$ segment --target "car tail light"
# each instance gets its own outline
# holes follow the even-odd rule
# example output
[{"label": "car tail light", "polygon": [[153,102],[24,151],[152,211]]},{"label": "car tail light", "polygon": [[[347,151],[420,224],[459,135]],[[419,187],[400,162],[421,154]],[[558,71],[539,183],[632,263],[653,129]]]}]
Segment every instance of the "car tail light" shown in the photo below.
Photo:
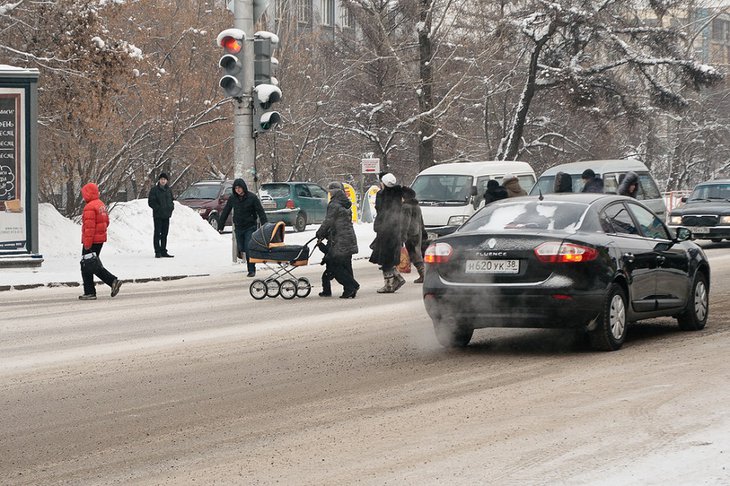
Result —
[{"label": "car tail light", "polygon": [[445,263],[449,261],[453,253],[453,248],[448,243],[438,242],[430,245],[427,249],[424,255],[424,263],[434,264]]},{"label": "car tail light", "polygon": [[539,261],[546,263],[574,263],[595,260],[598,255],[598,251],[594,248],[589,247],[572,243],[550,242],[546,242],[535,248],[534,252]]},{"label": "car tail light", "polygon": [[287,209],[293,209],[295,208],[295,204],[293,200],[292,199],[288,199],[290,200],[287,200],[286,205],[285,205]]}]

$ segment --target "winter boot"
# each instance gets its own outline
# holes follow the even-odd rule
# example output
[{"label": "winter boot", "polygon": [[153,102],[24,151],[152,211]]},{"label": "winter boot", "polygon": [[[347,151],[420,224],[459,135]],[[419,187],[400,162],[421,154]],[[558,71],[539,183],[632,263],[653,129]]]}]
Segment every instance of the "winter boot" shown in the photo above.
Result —
[{"label": "winter boot", "polygon": [[406,282],[406,281],[398,271],[396,270],[394,274],[394,288],[393,292],[394,292],[401,288]]},{"label": "winter boot", "polygon": [[384,286],[376,291],[378,292],[376,293],[391,293],[395,292],[394,287],[395,281],[395,277],[392,275],[385,275],[384,278]]},{"label": "winter boot", "polygon": [[423,263],[415,265],[418,272],[419,276],[415,281],[414,279],[414,283],[422,284],[424,282],[425,270],[424,265]]}]

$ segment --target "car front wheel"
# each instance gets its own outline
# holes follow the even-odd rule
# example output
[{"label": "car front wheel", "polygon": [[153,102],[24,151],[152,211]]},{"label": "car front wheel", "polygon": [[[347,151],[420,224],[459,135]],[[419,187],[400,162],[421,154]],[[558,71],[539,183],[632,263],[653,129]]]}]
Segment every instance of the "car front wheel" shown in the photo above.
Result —
[{"label": "car front wheel", "polygon": [[589,331],[590,344],[593,349],[604,351],[614,351],[620,349],[625,339],[627,326],[626,305],[627,299],[624,291],[620,285],[613,283],[609,288],[600,314],[597,319],[597,324],[595,329]]},{"label": "car front wheel", "polygon": [[217,231],[219,228],[218,219],[217,215],[213,213],[208,217],[208,221],[212,228]]},{"label": "car front wheel", "polygon": [[683,313],[677,316],[679,328],[686,331],[696,331],[704,328],[707,320],[709,307],[709,293],[707,287],[706,278],[703,273],[698,272],[695,276],[688,301],[687,307]]},{"label": "car front wheel", "polygon": [[297,232],[301,232],[305,230],[307,223],[306,214],[302,213],[304,212],[299,212],[297,215],[294,225],[294,227]]},{"label": "car front wheel", "polygon": [[435,333],[438,341],[443,347],[450,348],[462,348],[468,345],[473,335],[474,329],[470,326],[460,324],[452,318],[433,319]]}]

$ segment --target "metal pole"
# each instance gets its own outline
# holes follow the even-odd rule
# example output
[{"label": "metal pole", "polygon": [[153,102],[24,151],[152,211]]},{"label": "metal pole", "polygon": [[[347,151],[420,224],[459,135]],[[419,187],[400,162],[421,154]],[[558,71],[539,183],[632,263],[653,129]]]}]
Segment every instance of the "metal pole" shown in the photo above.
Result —
[{"label": "metal pole", "polygon": [[[234,178],[243,178],[247,186],[251,191],[256,192],[254,163],[255,157],[255,141],[253,137],[252,100],[251,96],[254,82],[253,63],[254,56],[253,37],[253,0],[234,0],[234,28],[238,28],[246,34],[246,40],[243,44],[244,54],[244,68],[243,87],[245,95],[240,102],[234,100]],[[238,254],[235,238],[235,231],[233,231],[233,261],[236,262]]]}]

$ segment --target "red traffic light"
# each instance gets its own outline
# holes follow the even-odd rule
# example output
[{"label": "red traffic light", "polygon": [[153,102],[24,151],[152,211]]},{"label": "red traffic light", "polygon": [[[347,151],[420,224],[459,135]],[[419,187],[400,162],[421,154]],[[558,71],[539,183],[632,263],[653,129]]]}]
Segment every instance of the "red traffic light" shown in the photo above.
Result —
[{"label": "red traffic light", "polygon": [[226,36],[221,39],[220,44],[228,53],[237,54],[240,52],[243,46],[242,41],[231,36]]}]

